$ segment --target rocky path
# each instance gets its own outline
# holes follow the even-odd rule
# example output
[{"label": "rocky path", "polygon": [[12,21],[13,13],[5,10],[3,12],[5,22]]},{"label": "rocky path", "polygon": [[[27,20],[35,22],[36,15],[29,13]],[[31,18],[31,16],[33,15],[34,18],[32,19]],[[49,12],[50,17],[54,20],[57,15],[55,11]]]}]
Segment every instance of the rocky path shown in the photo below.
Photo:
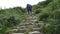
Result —
[{"label": "rocky path", "polygon": [[24,23],[20,23],[16,28],[13,28],[13,31],[12,29],[11,34],[42,34],[40,31],[40,27],[41,23],[39,23],[37,19],[38,19],[37,16],[31,15],[33,16],[28,16],[25,18],[27,19],[22,22]]}]

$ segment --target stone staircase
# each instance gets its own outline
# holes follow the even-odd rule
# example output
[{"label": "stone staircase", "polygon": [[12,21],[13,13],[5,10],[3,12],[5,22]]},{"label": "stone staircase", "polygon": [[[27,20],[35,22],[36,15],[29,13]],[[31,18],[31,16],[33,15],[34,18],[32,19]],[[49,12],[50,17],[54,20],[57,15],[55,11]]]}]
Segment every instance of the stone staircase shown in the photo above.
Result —
[{"label": "stone staircase", "polygon": [[37,16],[31,15],[33,16],[28,16],[25,18],[27,19],[22,22],[24,23],[20,23],[16,28],[13,28],[12,32],[11,30],[11,34],[42,34],[40,31],[40,25],[42,24],[38,23],[35,22],[38,22],[37,18],[38,20]]}]

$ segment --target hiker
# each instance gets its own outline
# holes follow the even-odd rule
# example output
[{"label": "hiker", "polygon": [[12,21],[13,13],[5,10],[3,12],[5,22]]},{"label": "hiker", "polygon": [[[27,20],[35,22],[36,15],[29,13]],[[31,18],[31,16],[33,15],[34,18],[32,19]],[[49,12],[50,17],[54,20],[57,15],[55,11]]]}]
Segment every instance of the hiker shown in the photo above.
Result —
[{"label": "hiker", "polygon": [[32,6],[29,4],[27,4],[27,8],[26,6],[28,13],[28,15],[32,15]]}]

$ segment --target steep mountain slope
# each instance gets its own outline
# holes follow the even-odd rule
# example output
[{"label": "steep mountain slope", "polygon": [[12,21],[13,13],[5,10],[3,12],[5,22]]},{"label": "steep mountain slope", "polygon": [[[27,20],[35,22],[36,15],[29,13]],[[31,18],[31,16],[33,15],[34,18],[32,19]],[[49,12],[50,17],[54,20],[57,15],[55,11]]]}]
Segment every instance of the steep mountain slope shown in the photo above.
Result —
[{"label": "steep mountain slope", "polygon": [[[33,6],[34,15],[35,14],[37,14],[39,19],[39,21],[43,21],[45,23],[41,30],[45,33],[43,34],[60,34],[59,29],[60,31],[59,25],[60,27],[60,15],[59,17],[60,13],[60,0],[46,0],[48,1],[41,2],[36,5]],[[45,25],[49,24],[48,25],[48,26]]]},{"label": "steep mountain slope", "polygon": [[11,29],[11,27],[15,26],[22,22],[24,20],[25,20],[26,13],[25,9],[24,9],[20,7],[15,7],[15,8],[3,9],[0,10],[0,34],[2,34],[6,32],[7,30]]}]

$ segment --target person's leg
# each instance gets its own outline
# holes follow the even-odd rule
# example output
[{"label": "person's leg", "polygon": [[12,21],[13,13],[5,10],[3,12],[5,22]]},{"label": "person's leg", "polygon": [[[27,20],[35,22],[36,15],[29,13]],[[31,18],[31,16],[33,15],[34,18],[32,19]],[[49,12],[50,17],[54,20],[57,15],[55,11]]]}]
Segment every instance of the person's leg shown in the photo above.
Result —
[{"label": "person's leg", "polygon": [[32,15],[32,10],[30,10],[30,15]]},{"label": "person's leg", "polygon": [[31,11],[30,12],[29,10],[28,15],[31,15]]},{"label": "person's leg", "polygon": [[32,15],[32,10],[30,9],[28,9],[28,15]]},{"label": "person's leg", "polygon": [[27,8],[27,13],[28,15],[29,11]]}]

